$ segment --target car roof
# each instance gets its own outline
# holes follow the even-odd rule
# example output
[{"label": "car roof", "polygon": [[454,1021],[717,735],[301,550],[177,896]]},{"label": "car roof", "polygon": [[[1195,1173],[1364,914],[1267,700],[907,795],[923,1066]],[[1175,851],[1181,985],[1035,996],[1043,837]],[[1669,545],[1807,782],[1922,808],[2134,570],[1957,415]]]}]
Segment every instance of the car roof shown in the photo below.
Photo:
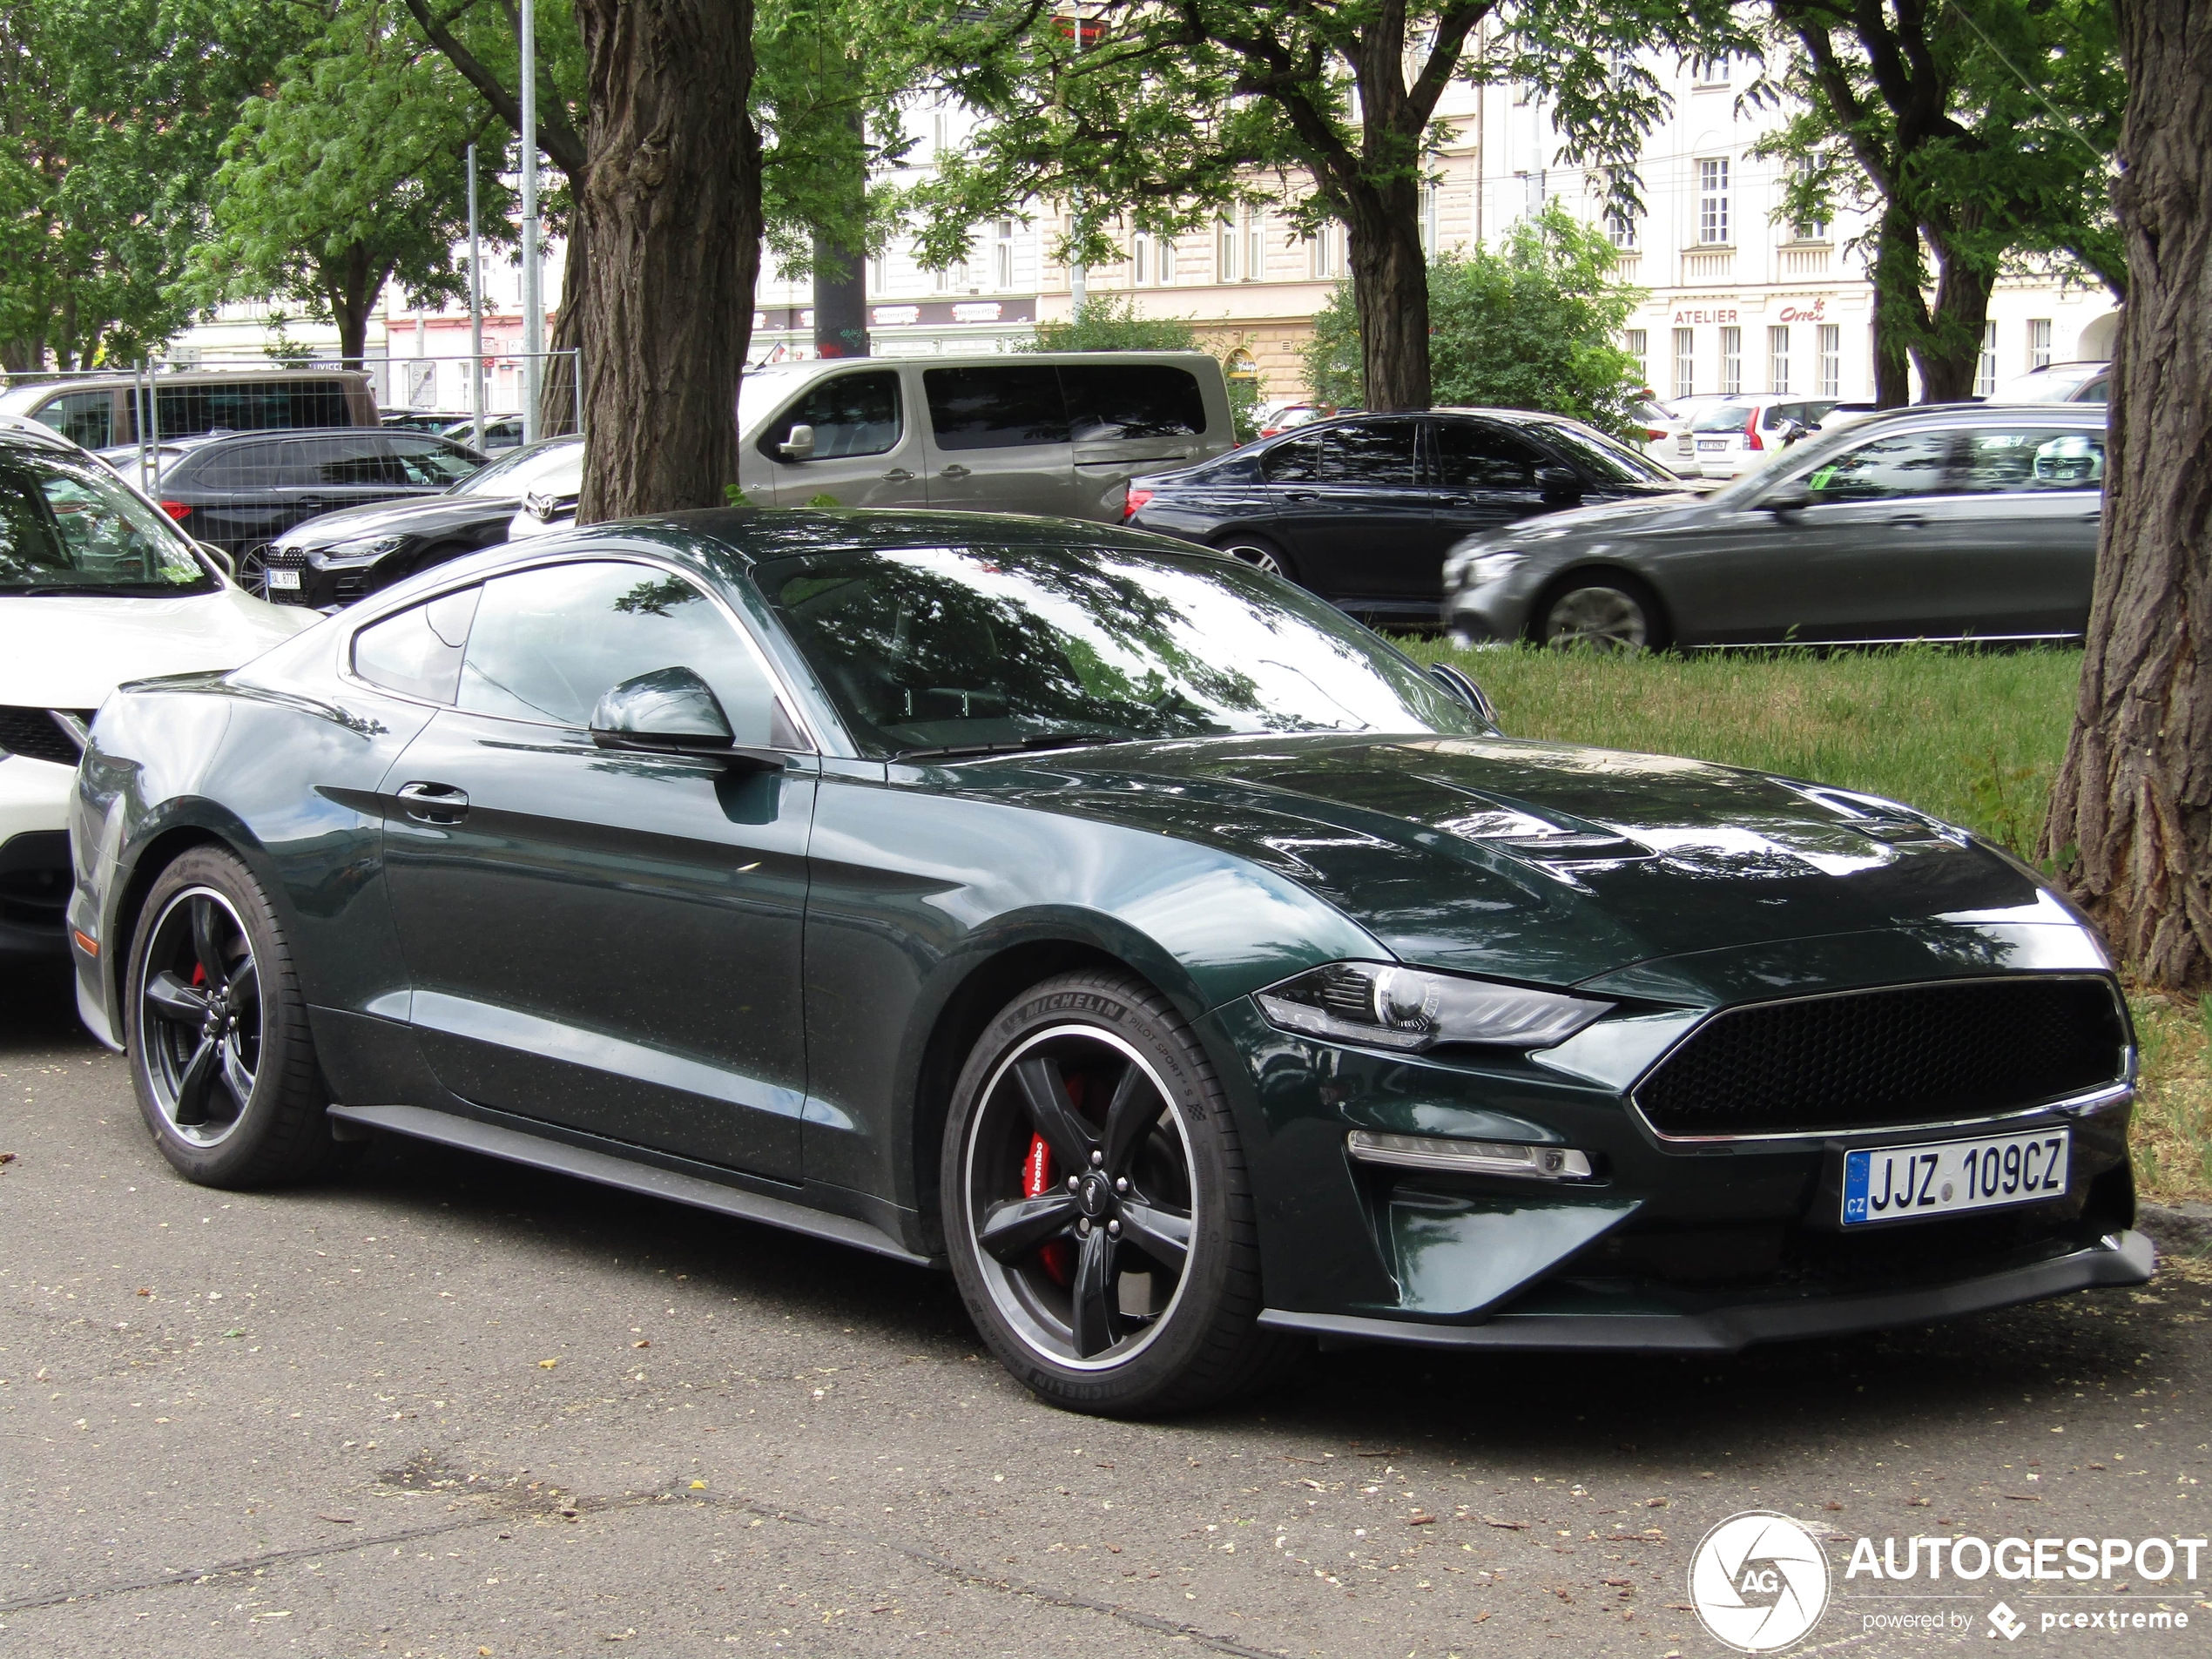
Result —
[{"label": "car roof", "polygon": [[416,431],[396,431],[379,424],[374,426],[344,426],[307,428],[276,428],[216,432],[174,440],[163,440],[163,447],[194,453],[219,445],[299,439],[370,436],[383,439],[442,440],[442,435]]},{"label": "car roof", "polygon": [[86,456],[90,453],[71,440],[38,422],[10,415],[0,415],[0,442],[13,448],[35,449],[51,454]]},{"label": "car roof", "polygon": [[1852,422],[1850,430],[1861,432],[1872,423],[1916,420],[1955,420],[1961,416],[2000,415],[2007,421],[2041,420],[2060,425],[2105,424],[2107,405],[2041,401],[2003,402],[1983,401],[1963,401],[1909,405],[1871,413],[1863,420]]}]

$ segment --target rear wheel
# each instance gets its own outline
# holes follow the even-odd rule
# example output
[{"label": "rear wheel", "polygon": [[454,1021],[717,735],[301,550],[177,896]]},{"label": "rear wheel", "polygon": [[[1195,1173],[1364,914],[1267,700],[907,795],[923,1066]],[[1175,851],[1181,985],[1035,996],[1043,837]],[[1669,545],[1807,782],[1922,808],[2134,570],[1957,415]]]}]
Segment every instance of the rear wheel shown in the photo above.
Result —
[{"label": "rear wheel", "polygon": [[1296,577],[1286,555],[1272,543],[1257,536],[1238,535],[1218,544],[1219,550],[1266,572],[1295,581]]},{"label": "rear wheel", "polygon": [[1261,1301],[1256,1222],[1241,1149],[1210,1062],[1170,1004],[1143,983],[1103,973],[1077,973],[1044,982],[1002,1012],[972,1053],[956,1087],[942,1155],[948,1249],[965,1301],[984,1338],[1014,1376],[1050,1403],[1115,1416],[1188,1410],[1256,1385],[1296,1352],[1295,1341],[1258,1326]]},{"label": "rear wheel", "polygon": [[142,1114],[165,1157],[190,1180],[218,1187],[252,1187],[300,1179],[334,1162],[342,1150],[331,1136],[304,1003],[278,919],[249,869],[228,852],[204,846],[185,853],[158,877],[141,913],[128,970],[125,1009],[132,1081]]},{"label": "rear wheel", "polygon": [[1664,643],[1656,603],[1644,585],[1629,577],[1604,573],[1571,579],[1549,597],[1540,612],[1539,634],[1542,644],[1561,649],[1581,647],[1608,653],[1633,653],[1658,647]]},{"label": "rear wheel", "polygon": [[266,599],[268,596],[267,584],[267,544],[255,545],[239,559],[236,579],[240,587],[253,597]]}]

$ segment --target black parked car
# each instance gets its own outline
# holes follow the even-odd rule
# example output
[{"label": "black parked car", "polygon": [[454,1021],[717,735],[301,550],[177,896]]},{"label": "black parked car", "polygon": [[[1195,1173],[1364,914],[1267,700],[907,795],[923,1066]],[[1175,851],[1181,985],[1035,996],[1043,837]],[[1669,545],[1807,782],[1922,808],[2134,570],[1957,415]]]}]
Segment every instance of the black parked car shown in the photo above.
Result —
[{"label": "black parked car", "polygon": [[320,609],[350,603],[414,571],[509,539],[510,523],[526,499],[540,493],[566,494],[571,503],[580,483],[583,440],[570,435],[508,452],[436,495],[381,502],[323,515],[287,530],[267,549],[257,572],[267,599]]},{"label": "black parked car", "polygon": [[1629,448],[1570,418],[1521,411],[1440,409],[1420,415],[1366,415],[1309,425],[1200,465],[1132,480],[1124,516],[1132,525],[1217,548],[1290,578],[1349,611],[1433,624],[1441,597],[1444,554],[1459,540],[1526,518],[1589,502],[1654,498],[1689,488],[1681,477]]},{"label": "black parked car", "polygon": [[367,427],[219,435],[165,450],[158,485],[161,504],[195,539],[223,549],[240,560],[241,582],[259,592],[260,555],[267,543],[300,522],[337,509],[442,491],[482,466],[482,455],[440,436]]}]

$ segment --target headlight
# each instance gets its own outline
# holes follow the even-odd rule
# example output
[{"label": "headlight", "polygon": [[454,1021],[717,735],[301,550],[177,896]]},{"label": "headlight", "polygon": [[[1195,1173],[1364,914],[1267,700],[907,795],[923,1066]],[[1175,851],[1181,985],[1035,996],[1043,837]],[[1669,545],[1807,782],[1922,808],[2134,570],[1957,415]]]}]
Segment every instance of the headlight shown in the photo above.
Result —
[{"label": "headlight", "polygon": [[1472,586],[1484,586],[1501,582],[1526,562],[1526,556],[1521,552],[1507,550],[1480,555],[1472,560],[1469,568]]},{"label": "headlight", "polygon": [[358,563],[379,557],[397,549],[405,538],[398,535],[380,537],[355,539],[332,544],[320,550],[317,556],[325,565]]},{"label": "headlight", "polygon": [[1403,1050],[1420,1050],[1444,1044],[1471,1043],[1536,1049],[1559,1044],[1610,1010],[1612,1002],[1395,966],[1355,962],[1332,964],[1294,977],[1257,995],[1264,1015],[1278,1028],[1305,1035]]}]

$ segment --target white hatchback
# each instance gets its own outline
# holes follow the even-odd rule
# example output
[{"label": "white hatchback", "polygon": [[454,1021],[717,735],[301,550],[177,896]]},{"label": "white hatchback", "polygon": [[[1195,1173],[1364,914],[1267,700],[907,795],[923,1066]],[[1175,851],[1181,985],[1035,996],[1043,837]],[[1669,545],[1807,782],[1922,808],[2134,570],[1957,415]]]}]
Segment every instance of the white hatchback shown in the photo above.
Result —
[{"label": "white hatchback", "polygon": [[160,509],[78,446],[40,429],[0,427],[0,966],[66,958],[63,914],[72,881],[66,826],[77,765],[96,711],[119,683],[170,673],[233,668],[320,619],[313,612],[270,605],[240,590],[217,557],[191,541]]},{"label": "white hatchback", "polygon": [[1677,466],[1686,470],[1692,467],[1708,479],[1729,479],[1755,469],[1811,431],[1838,401],[1759,397],[1730,398],[1698,408],[1690,415],[1686,433],[1694,452]]}]

